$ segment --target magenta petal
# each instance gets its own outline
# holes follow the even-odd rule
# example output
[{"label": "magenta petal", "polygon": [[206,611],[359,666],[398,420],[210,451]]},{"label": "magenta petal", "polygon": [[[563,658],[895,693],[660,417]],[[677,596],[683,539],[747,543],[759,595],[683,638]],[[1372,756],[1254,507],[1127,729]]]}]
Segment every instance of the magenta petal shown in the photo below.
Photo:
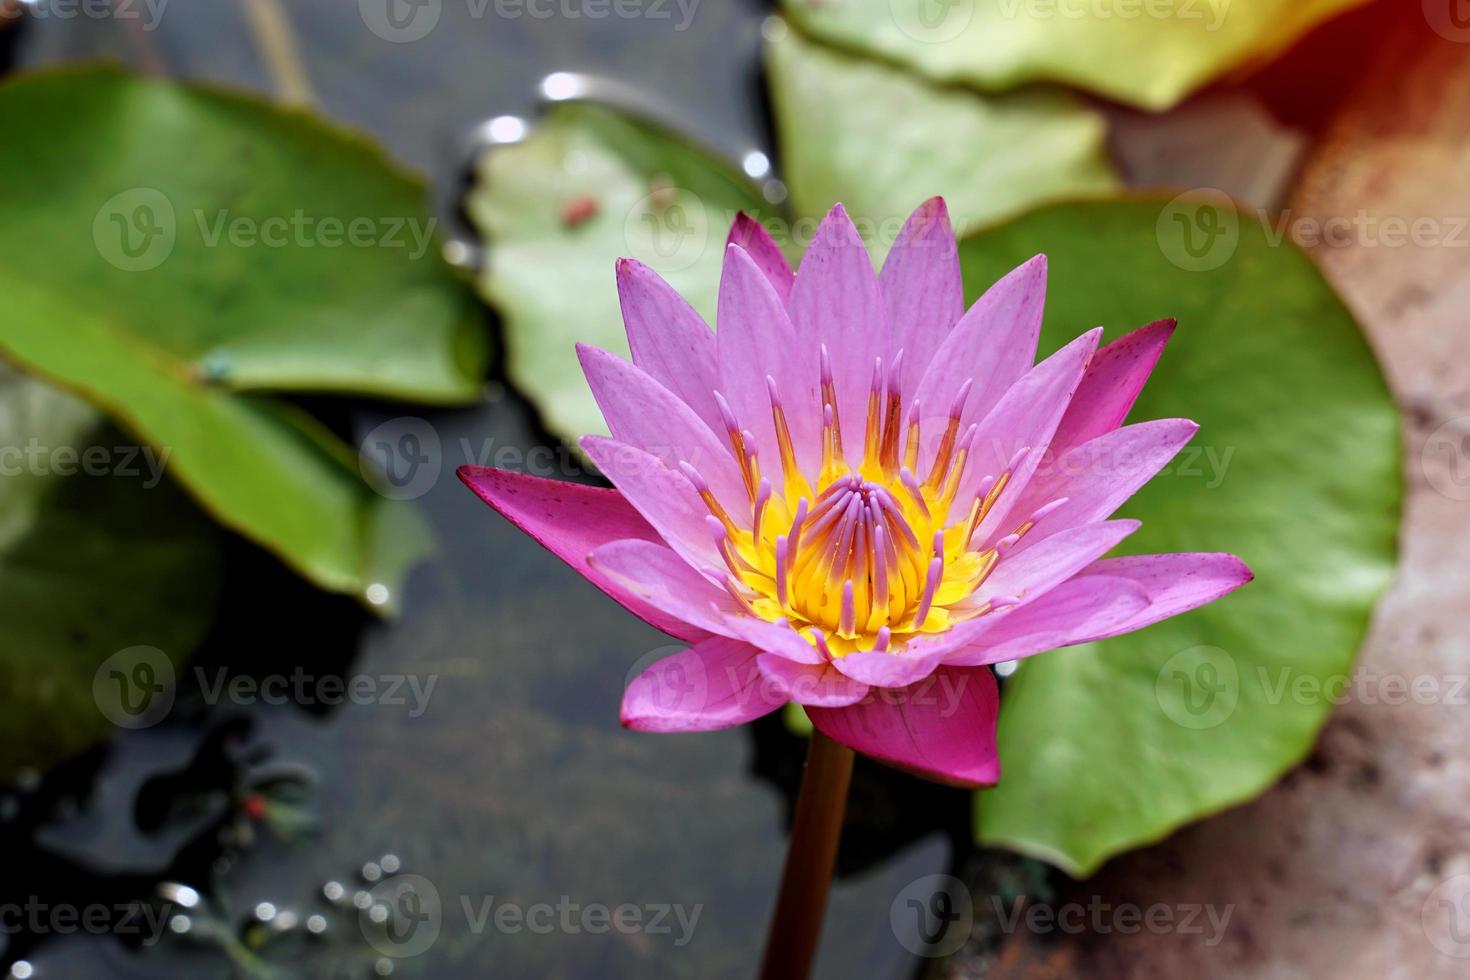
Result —
[{"label": "magenta petal", "polygon": [[[1033,368],[1045,299],[1047,264],[1045,255],[1035,256],[992,285],[970,308],[945,337],[923,373],[916,395],[921,401],[927,430],[943,428],[943,419],[967,382],[971,385],[962,416],[965,425],[985,417],[1008,390]],[[922,463],[926,468],[933,456],[931,443]]]},{"label": "magenta petal", "polygon": [[631,539],[610,542],[599,547],[588,558],[590,566],[668,615],[683,620],[706,632],[732,637],[737,636],[728,621],[740,617],[741,611],[731,596],[689,565],[666,545]]},{"label": "magenta petal", "polygon": [[607,437],[588,436],[580,440],[580,446],[589,458],[668,544],[688,562],[699,567],[721,567],[723,560],[715,546],[706,521],[709,512],[692,485],[682,473],[674,472],[649,453]]},{"label": "magenta petal", "polygon": [[1252,580],[1254,575],[1241,559],[1229,553],[1174,553],[1166,554],[1127,556],[1100,560],[1088,566],[1081,574],[1087,576],[1101,575],[1123,577],[1140,585],[1148,593],[1150,605],[1104,635],[1111,636],[1133,631],[1201,606],[1224,596]]},{"label": "magenta petal", "polygon": [[833,708],[854,704],[866,696],[869,687],[836,671],[827,663],[812,664],[800,663],[774,654],[762,653],[757,660],[759,668],[771,683],[785,698],[804,705]]},{"label": "magenta petal", "polygon": [[748,507],[731,506],[747,499],[742,478],[732,453],[688,405],[633,364],[597,348],[578,343],[577,351],[590,387],[614,437],[652,454],[673,470],[682,461],[693,465],[737,521],[748,518]]},{"label": "magenta petal", "polygon": [[1002,618],[972,647],[945,660],[950,666],[981,666],[1016,659],[1109,636],[1148,607],[1150,598],[1140,585],[1125,578],[1098,575],[1077,577],[1060,585],[1035,601]]},{"label": "magenta petal", "polygon": [[[1090,565],[1117,545],[1141,525],[1138,520],[1115,520],[1063,530],[1052,535],[1025,551],[1004,556],[967,604],[979,605],[1001,597],[1019,598],[1022,605],[1038,598]],[[974,624],[964,622],[949,632],[958,633]]]},{"label": "magenta petal", "polygon": [[975,543],[988,545],[994,537],[1009,533],[1024,515],[1011,519],[1011,509],[1023,495],[1032,475],[1045,456],[1057,425],[1066,410],[1101,335],[1100,327],[1080,336],[1036,366],[1010,388],[978,426],[969,463],[955,499],[968,505],[984,476],[998,477],[1019,451],[1026,450],[1007,485],[975,534]]},{"label": "magenta petal", "polygon": [[826,663],[826,659],[813,644],[794,630],[788,622],[769,622],[753,616],[745,616],[730,620],[731,630],[741,638],[765,652],[799,663],[808,664]]},{"label": "magenta petal", "polygon": [[891,360],[893,351],[885,304],[868,251],[841,204],[833,207],[819,227],[798,270],[788,306],[800,343],[812,352],[825,345],[830,355],[841,424],[845,433],[854,434],[844,439],[844,449],[850,463],[860,464],[863,447],[862,432],[877,359]]},{"label": "magenta petal", "polygon": [[782,300],[747,253],[735,245],[728,247],[719,290],[717,347],[720,390],[728,402],[739,425],[755,434],[764,470],[779,473],[780,458],[774,425],[768,377],[775,380],[801,469],[814,477],[820,460],[820,414],[817,384],[819,365],[816,350],[799,344]]},{"label": "magenta petal", "polygon": [[794,275],[782,251],[763,226],[742,211],[733,222],[725,245],[738,245],[749,255],[777,293],[783,304],[788,301],[792,288]]},{"label": "magenta petal", "polygon": [[1106,519],[1176,456],[1199,428],[1192,420],[1161,419],[1115,429],[1074,448],[1058,458],[1048,459],[1032,478],[1014,509],[1014,518],[1024,520],[1039,509],[1065,497],[1065,502],[1048,511],[1015,547],[1017,552],[1033,545],[1058,529],[1092,523]]},{"label": "magenta petal", "polygon": [[874,687],[889,688],[905,687],[927,677],[944,659],[946,650],[933,646],[918,644],[912,648],[894,652],[861,651],[849,653],[832,661],[836,669],[853,679]]},{"label": "magenta petal", "polygon": [[459,478],[476,494],[515,525],[628,610],[661,631],[692,643],[704,639],[708,633],[660,610],[589,564],[586,557],[595,549],[613,540],[630,539],[659,542],[658,534],[617,491],[543,479],[508,471],[465,465],[457,471]]},{"label": "magenta petal", "polygon": [[937,350],[964,312],[964,296],[956,243],[944,199],[935,197],[923,203],[909,218],[884,261],[879,279],[893,333],[892,348],[905,351],[902,387],[911,399],[921,392],[920,383]]},{"label": "magenta petal", "polygon": [[1054,449],[1059,453],[1119,427],[1132,407],[1174,331],[1175,320],[1166,319],[1154,322],[1129,333],[1100,349],[1092,360],[1067,412],[1059,425],[1053,440]]},{"label": "magenta petal", "polygon": [[690,406],[706,423],[717,431],[720,419],[712,393],[717,386],[715,336],[703,319],[676,291],[655,272],[636,260],[620,259],[617,264],[616,278],[623,317],[634,364]]},{"label": "magenta petal", "polygon": [[631,682],[624,694],[620,715],[622,724],[633,730],[653,732],[697,732],[728,728],[759,718],[781,707],[787,700],[768,682],[756,664],[758,651],[742,642],[713,637],[652,665]]},{"label": "magenta petal", "polygon": [[995,741],[999,693],[989,668],[965,669],[942,667],[927,678],[907,688],[871,691],[862,702],[842,709],[807,707],[807,712],[817,730],[860,753],[933,780],[957,786],[976,788],[996,784],[1001,771]]}]

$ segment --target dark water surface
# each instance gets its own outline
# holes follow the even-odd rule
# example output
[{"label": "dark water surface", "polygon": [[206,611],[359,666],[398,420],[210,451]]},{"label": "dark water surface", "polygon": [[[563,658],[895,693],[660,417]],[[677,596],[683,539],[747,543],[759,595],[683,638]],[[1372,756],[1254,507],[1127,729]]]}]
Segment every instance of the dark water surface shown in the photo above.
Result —
[{"label": "dark water surface", "polygon": [[[677,736],[629,734],[617,725],[618,698],[630,671],[672,648],[670,640],[631,617],[475,499],[452,475],[461,462],[552,459],[558,478],[586,479],[517,395],[494,381],[482,407],[449,413],[325,403],[310,405],[352,441],[393,417],[421,417],[439,436],[438,479],[416,503],[433,528],[439,553],[409,579],[398,622],[373,623],[348,601],[316,595],[246,544],[233,542],[226,606],[215,634],[182,679],[179,707],[165,724],[121,737],[6,801],[0,836],[13,863],[3,899],[78,905],[155,897],[160,881],[183,881],[203,894],[159,943],[142,949],[110,937],[10,935],[5,960],[25,956],[39,977],[413,976],[418,977],[739,977],[753,975],[780,870],[790,804],[804,746],[775,718],[732,732]],[[554,69],[591,69],[677,96],[687,113],[748,140],[762,141],[755,61],[762,6],[747,2],[705,0],[684,32],[677,5],[670,21],[476,16],[481,4],[444,0],[436,29],[415,43],[387,43],[365,28],[355,0],[286,2],[319,103],[332,116],[377,133],[400,159],[436,174],[455,169],[448,149],[463,129],[492,115],[525,110],[536,80]],[[969,798],[860,761],[819,976],[909,977],[921,966],[889,912],[906,884],[949,867],[967,835]],[[236,3],[174,1],[151,31],[83,18],[30,22],[15,49],[22,66],[101,54],[191,77],[270,87]],[[369,703],[210,706],[207,692],[223,676],[291,676],[299,667],[308,682],[337,676],[379,692]],[[355,893],[399,904],[392,931],[376,929],[352,904]],[[334,903],[323,890],[333,881],[343,890]]]}]

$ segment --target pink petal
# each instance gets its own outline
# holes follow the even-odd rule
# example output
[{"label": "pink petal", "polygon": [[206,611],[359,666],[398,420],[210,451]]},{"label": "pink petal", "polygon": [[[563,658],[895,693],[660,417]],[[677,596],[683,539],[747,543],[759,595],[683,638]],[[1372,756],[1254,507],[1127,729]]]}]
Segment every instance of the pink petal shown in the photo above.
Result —
[{"label": "pink petal", "polygon": [[841,204],[834,206],[819,227],[797,273],[788,306],[801,344],[813,352],[824,344],[830,353],[840,422],[844,433],[844,450],[851,464],[860,464],[863,448],[862,435],[876,359],[892,360],[893,351],[885,304],[867,249]]},{"label": "pink petal", "polygon": [[649,453],[608,437],[586,436],[578,442],[589,458],[665,541],[686,561],[697,567],[721,567],[722,559],[714,544],[706,519],[711,514],[686,477],[670,469]]},{"label": "pink petal", "polygon": [[975,302],[943,340],[923,374],[916,395],[922,401],[927,450],[920,462],[926,469],[932,461],[935,439],[951,406],[967,382],[972,383],[962,416],[963,428],[987,415],[1008,390],[1033,368],[1045,299],[1047,259],[1039,254],[997,281]]},{"label": "pink petal", "polygon": [[1140,585],[1148,593],[1150,605],[1103,635],[1113,636],[1139,629],[1206,604],[1224,596],[1251,581],[1255,576],[1240,558],[1227,553],[1175,553],[1119,557],[1101,560],[1089,565],[1081,574],[1087,576],[1101,575],[1123,577]]},{"label": "pink petal", "polygon": [[999,706],[996,683],[988,668],[960,669],[945,667],[911,687],[893,690],[872,691],[863,701],[849,707],[835,709],[812,707],[806,709],[815,727],[829,737],[865,755],[940,782],[972,788],[996,784],[1001,773],[994,737]]},{"label": "pink petal", "polygon": [[815,648],[813,644],[795,631],[788,622],[770,622],[751,616],[730,619],[731,630],[742,639],[765,652],[802,664],[819,664],[827,662],[825,656]]},{"label": "pink petal", "polygon": [[1071,405],[1059,426],[1053,440],[1054,449],[1060,453],[1120,426],[1128,414],[1174,331],[1174,319],[1164,319],[1144,326],[1101,348],[1091,362]]},{"label": "pink petal", "polygon": [[1197,424],[1185,419],[1162,419],[1114,429],[1066,452],[1063,456],[1046,461],[1034,475],[1014,509],[1014,518],[1024,520],[1046,505],[1065,497],[1065,502],[1051,510],[1016,544],[1016,551],[1025,550],[1058,529],[1103,521],[1170,462],[1198,429]]},{"label": "pink petal", "polygon": [[783,304],[789,299],[793,283],[794,275],[784,255],[765,228],[742,211],[737,216],[728,235],[726,245],[738,245],[751,256],[757,266],[773,287]]},{"label": "pink petal", "polygon": [[717,347],[720,392],[725,396],[740,426],[755,434],[763,473],[780,474],[780,460],[767,377],[775,379],[801,469],[813,477],[820,462],[820,435],[819,366],[816,349],[798,343],[783,301],[750,256],[737,246],[728,247],[719,291]]},{"label": "pink petal", "polygon": [[690,624],[703,631],[733,638],[737,635],[728,622],[740,616],[742,612],[730,595],[688,564],[667,546],[634,539],[608,542],[593,551],[588,560],[591,566],[662,612]]},{"label": "pink petal", "polygon": [[688,405],[641,370],[611,353],[579,343],[577,351],[590,387],[614,437],[652,454],[673,470],[682,460],[694,466],[737,522],[749,519],[749,506],[740,506],[749,499],[732,452]]},{"label": "pink petal", "polygon": [[892,348],[905,351],[902,386],[910,398],[921,392],[920,383],[938,348],[964,313],[964,295],[956,243],[945,201],[937,196],[923,203],[908,219],[884,262],[879,278],[893,332]]},{"label": "pink petal", "polygon": [[622,724],[632,730],[655,732],[681,732],[710,731],[731,727],[759,718],[781,707],[787,701],[767,681],[755,662],[759,652],[745,644],[722,638],[712,638],[653,664],[630,683],[624,694],[620,715]]},{"label": "pink petal", "polygon": [[1107,636],[1148,607],[1149,596],[1140,585],[1125,578],[1098,575],[1073,578],[1000,620],[972,647],[945,660],[950,666],[979,666],[1014,660],[1066,646],[1087,642]]},{"label": "pink petal", "polygon": [[1033,472],[1044,458],[1057,425],[1065,411],[1102,334],[1100,327],[1079,337],[1035,367],[1010,388],[979,425],[967,469],[959,484],[957,506],[967,508],[984,476],[999,476],[1020,450],[1028,450],[1013,472],[1010,480],[974,536],[975,542],[989,543],[993,537],[1011,532],[1018,521],[1009,520],[1012,507],[1022,497]]},{"label": "pink petal", "polygon": [[460,479],[483,500],[519,528],[624,607],[659,630],[692,643],[703,639],[709,634],[663,612],[589,565],[587,558],[592,551],[611,540],[630,539],[658,542],[658,534],[617,491],[543,479],[513,472],[474,466],[461,466],[457,472]]},{"label": "pink petal", "polygon": [[800,663],[772,654],[762,653],[757,660],[760,670],[783,697],[804,705],[833,708],[849,706],[863,699],[868,694],[868,686],[851,679],[836,671],[829,663],[811,664]]},{"label": "pink petal", "polygon": [[906,687],[928,676],[944,659],[946,650],[920,645],[913,648],[893,652],[861,651],[847,654],[832,661],[836,669],[853,679],[875,687],[888,688]]},{"label": "pink petal", "polygon": [[[992,572],[977,590],[972,601],[976,605],[1002,597],[1019,598],[1022,605],[1038,598],[1090,565],[1117,545],[1141,525],[1138,520],[1113,520],[1059,531],[1025,551],[1007,554],[1000,559]],[[971,624],[962,624],[949,632],[958,632]]]},{"label": "pink petal", "polygon": [[616,277],[622,312],[634,364],[686,403],[716,432],[721,420],[712,393],[717,386],[715,336],[703,319],[676,291],[655,272],[636,260],[618,259]]}]

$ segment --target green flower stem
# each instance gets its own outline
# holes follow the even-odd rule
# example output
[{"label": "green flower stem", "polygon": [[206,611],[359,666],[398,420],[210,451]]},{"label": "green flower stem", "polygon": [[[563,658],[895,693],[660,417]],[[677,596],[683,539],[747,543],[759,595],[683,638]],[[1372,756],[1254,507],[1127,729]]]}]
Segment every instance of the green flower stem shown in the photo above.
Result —
[{"label": "green flower stem", "polygon": [[814,730],[811,737],[781,884],[769,931],[760,973],[761,980],[804,980],[810,973],[819,941],[841,832],[854,759],[853,751]]}]

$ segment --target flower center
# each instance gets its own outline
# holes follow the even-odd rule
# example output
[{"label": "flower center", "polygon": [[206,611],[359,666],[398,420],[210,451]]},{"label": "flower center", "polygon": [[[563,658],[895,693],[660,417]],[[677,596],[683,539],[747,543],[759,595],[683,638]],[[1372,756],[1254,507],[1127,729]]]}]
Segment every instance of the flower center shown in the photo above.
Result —
[{"label": "flower center", "polygon": [[751,510],[750,529],[738,526],[691,464],[680,464],[711,512],[707,520],[727,569],[726,589],[750,612],[769,621],[787,621],[829,655],[902,646],[912,635],[937,632],[1015,601],[1009,597],[978,602],[973,595],[1008,548],[1044,515],[1040,511],[990,548],[971,551],[972,538],[1009,481],[1024,449],[997,476],[980,479],[967,506],[950,517],[970,456],[977,426],[960,433],[962,411],[971,385],[966,382],[953,403],[924,481],[915,476],[920,454],[920,421],[917,401],[904,421],[898,382],[901,352],[886,372],[878,360],[869,397],[862,463],[854,470],[846,461],[829,358],[825,347],[821,350],[822,457],[815,491],[797,464],[783,407],[774,380],[767,378],[773,421],[781,458],[780,491],[761,472],[750,433],[740,427],[723,398],[716,394],[733,453],[740,463]]}]

